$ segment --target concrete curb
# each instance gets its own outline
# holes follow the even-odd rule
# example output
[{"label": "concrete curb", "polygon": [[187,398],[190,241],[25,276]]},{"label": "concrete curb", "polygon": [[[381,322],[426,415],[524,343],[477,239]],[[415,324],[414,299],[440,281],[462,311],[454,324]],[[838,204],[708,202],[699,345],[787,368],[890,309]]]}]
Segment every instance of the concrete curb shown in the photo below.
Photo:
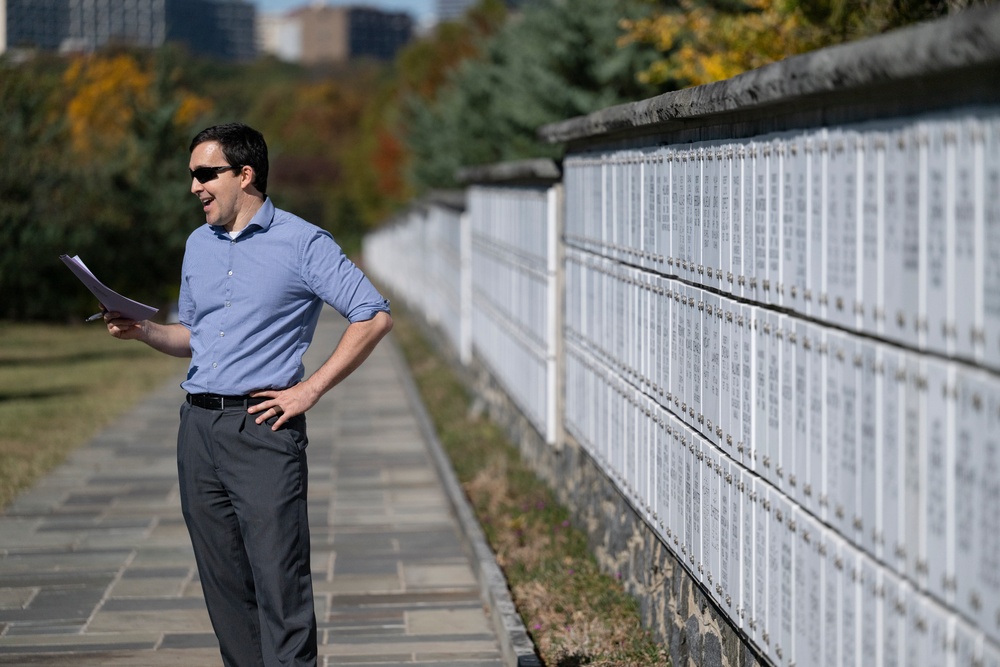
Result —
[{"label": "concrete curb", "polygon": [[392,362],[397,368],[422,433],[426,439],[444,488],[459,523],[466,549],[470,554],[483,597],[490,604],[490,613],[501,648],[505,664],[509,667],[541,667],[542,663],[512,600],[504,574],[499,567],[440,442],[408,367],[396,342],[390,337],[381,343],[388,348]]}]

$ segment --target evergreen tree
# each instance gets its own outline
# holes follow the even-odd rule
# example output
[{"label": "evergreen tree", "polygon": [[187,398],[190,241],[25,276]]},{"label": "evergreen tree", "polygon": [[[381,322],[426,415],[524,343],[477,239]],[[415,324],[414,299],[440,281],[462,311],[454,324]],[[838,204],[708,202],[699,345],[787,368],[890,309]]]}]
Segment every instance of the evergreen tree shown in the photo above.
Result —
[{"label": "evergreen tree", "polygon": [[407,105],[407,142],[413,157],[411,177],[418,190],[455,186],[454,174],[459,167],[516,159],[557,156],[560,151],[537,138],[538,127],[619,103],[645,98],[659,92],[652,86],[637,81],[635,73],[647,67],[658,53],[651,46],[634,43],[619,48],[621,33],[619,22],[623,17],[638,17],[648,5],[638,0],[539,0],[527,4],[521,14],[513,15],[501,31],[487,43],[483,57],[462,62],[445,86],[430,100],[411,96]]}]

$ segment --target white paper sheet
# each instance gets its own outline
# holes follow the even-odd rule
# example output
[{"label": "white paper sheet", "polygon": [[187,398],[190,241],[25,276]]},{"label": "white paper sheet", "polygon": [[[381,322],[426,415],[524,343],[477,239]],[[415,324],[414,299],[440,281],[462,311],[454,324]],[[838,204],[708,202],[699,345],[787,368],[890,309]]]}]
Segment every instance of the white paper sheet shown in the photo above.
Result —
[{"label": "white paper sheet", "polygon": [[60,258],[66,265],[98,300],[108,312],[118,312],[125,318],[137,321],[147,320],[157,313],[157,309],[130,299],[112,290],[101,282],[86,266],[78,256],[61,255]]}]

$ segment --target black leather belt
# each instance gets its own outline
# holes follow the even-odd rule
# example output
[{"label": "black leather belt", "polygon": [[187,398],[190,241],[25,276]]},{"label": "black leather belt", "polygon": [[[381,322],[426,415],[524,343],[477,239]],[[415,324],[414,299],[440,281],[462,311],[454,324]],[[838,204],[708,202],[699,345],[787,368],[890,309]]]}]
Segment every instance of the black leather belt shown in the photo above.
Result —
[{"label": "black leather belt", "polygon": [[186,400],[190,405],[204,409],[219,410],[239,408],[245,409],[249,406],[258,404],[271,399],[264,397],[253,397],[245,395],[241,396],[229,396],[206,393],[188,394]]}]

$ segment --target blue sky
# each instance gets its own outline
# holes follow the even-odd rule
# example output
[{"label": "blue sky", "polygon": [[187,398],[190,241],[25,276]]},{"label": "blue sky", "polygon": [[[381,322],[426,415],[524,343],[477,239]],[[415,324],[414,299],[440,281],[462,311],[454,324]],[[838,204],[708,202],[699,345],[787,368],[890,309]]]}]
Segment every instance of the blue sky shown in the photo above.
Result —
[{"label": "blue sky", "polygon": [[[326,4],[335,5],[344,5],[367,6],[390,11],[408,11],[419,23],[425,23],[434,16],[435,6],[435,0],[325,0]],[[316,0],[252,0],[260,12],[271,13],[280,13],[295,8],[312,4]]]}]

